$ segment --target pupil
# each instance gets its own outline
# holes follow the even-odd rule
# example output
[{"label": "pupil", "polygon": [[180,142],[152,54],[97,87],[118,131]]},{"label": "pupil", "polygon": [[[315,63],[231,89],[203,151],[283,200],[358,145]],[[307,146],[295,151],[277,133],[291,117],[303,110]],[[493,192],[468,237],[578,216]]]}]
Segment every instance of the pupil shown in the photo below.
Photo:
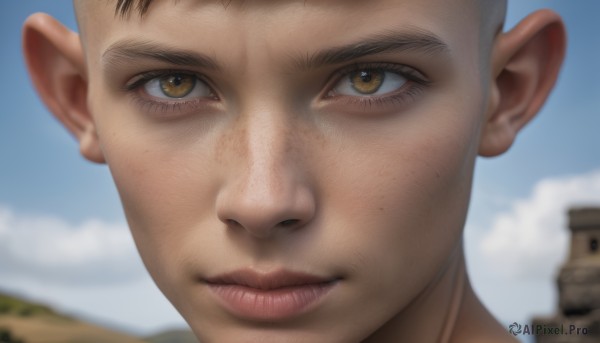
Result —
[{"label": "pupil", "polygon": [[177,87],[181,85],[182,83],[182,79],[181,75],[176,75],[172,78],[171,82],[173,85]]},{"label": "pupil", "polygon": [[372,78],[372,74],[370,72],[366,71],[361,71],[360,76],[361,80],[366,83],[370,82]]}]

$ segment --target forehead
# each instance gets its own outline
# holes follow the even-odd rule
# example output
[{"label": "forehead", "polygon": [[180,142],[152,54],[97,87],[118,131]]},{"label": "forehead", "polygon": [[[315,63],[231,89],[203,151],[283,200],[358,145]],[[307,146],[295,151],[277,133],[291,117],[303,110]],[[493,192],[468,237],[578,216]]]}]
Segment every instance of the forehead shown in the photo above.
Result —
[{"label": "forehead", "polygon": [[[154,0],[143,15],[139,15],[137,8],[132,8],[128,16],[121,16],[116,13],[117,1],[99,2],[86,2],[78,12],[81,30],[88,55],[94,57],[102,56],[114,44],[131,40],[156,42],[190,50],[195,50],[235,64],[259,61],[269,64],[293,55],[303,54],[308,55],[315,51],[356,42],[365,37],[390,33],[410,33],[419,32],[438,37],[454,53],[476,52],[480,31],[481,15],[476,0],[332,0],[322,1],[300,0],[277,1],[257,0],[238,1],[206,0]],[[477,56],[471,53],[469,57],[475,62]]]}]

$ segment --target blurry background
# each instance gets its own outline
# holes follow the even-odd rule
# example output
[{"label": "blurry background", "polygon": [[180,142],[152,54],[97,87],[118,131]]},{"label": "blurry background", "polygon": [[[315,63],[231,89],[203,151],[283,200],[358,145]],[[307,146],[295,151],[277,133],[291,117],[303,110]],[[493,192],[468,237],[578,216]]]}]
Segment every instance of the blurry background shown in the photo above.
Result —
[{"label": "blurry background", "polygon": [[[79,156],[77,144],[48,112],[37,98],[26,73],[20,47],[20,27],[27,16],[36,11],[48,12],[74,30],[76,26],[71,0],[26,0],[0,2],[0,73],[5,82],[0,82],[0,272],[0,290],[48,304],[60,311],[139,335],[145,335],[173,327],[185,327],[185,323],[152,283],[142,265],[129,234],[116,191],[106,166],[91,164]],[[528,13],[542,7],[552,8],[563,16],[568,28],[569,44],[566,61],[557,86],[541,113],[522,133],[509,153],[494,159],[479,159],[476,170],[472,200],[465,236],[469,270],[475,289],[492,312],[506,325],[515,321],[524,324],[534,315],[551,314],[556,308],[555,274],[568,249],[567,208],[576,205],[600,205],[600,19],[600,0],[535,0],[521,1],[511,0],[506,28],[511,27]]]}]

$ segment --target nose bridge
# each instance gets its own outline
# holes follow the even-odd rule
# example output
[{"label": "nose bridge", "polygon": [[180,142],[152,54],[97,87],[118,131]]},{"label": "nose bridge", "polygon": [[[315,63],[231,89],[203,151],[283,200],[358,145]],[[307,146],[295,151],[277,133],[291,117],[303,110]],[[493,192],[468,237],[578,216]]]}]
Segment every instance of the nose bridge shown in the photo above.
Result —
[{"label": "nose bridge", "polygon": [[247,106],[240,114],[232,133],[236,139],[230,139],[232,146],[227,150],[231,155],[229,160],[231,169],[217,204],[219,218],[229,226],[241,227],[254,236],[263,238],[271,236],[280,227],[299,226],[308,221],[314,211],[314,199],[304,179],[304,172],[296,163],[299,159],[299,153],[294,146],[295,135],[293,133],[291,116],[272,104],[268,106]]},{"label": "nose bridge", "polygon": [[289,159],[292,152],[290,148],[290,138],[286,131],[288,130],[284,123],[272,114],[263,113],[262,118],[254,120],[254,118],[248,120],[249,124],[246,134],[246,151],[245,162],[246,172],[241,177],[242,182],[241,186],[248,197],[255,198],[257,202],[267,203],[276,201],[277,198],[282,198],[292,190],[287,188],[293,187],[293,168],[290,168]]},{"label": "nose bridge", "polygon": [[290,128],[292,124],[289,119],[289,114],[287,110],[275,108],[276,104],[269,105],[255,105],[244,111],[240,123],[244,128],[245,134],[241,143],[245,146],[244,152],[246,156],[240,156],[247,169],[246,176],[246,187],[266,191],[265,186],[269,186],[268,189],[274,191],[282,191],[286,186],[285,178],[292,176],[287,174],[293,170],[285,170],[290,168],[289,161],[293,154],[292,143],[293,136]]}]

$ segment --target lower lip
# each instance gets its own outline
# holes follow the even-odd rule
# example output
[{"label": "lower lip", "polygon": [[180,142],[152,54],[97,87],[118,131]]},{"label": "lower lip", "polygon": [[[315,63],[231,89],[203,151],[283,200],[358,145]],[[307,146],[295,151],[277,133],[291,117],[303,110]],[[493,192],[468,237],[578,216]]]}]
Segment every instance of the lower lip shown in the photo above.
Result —
[{"label": "lower lip", "polygon": [[263,290],[237,285],[231,285],[209,284],[209,288],[218,298],[225,307],[236,315],[246,318],[256,320],[281,320],[300,315],[309,311],[313,308],[318,305],[319,302],[338,282],[328,282],[330,283],[312,284],[268,290]]}]

